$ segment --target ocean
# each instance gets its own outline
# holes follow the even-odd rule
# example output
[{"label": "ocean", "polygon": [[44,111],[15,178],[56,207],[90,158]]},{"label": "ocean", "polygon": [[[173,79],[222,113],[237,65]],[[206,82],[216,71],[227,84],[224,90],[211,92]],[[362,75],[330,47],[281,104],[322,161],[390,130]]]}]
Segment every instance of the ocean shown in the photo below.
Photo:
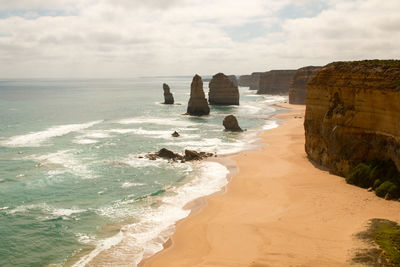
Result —
[{"label": "ocean", "polygon": [[[183,208],[192,200],[220,191],[227,183],[228,168],[215,161],[172,163],[160,159],[152,161],[142,157],[149,152],[155,152],[164,147],[181,153],[185,148],[215,153],[220,157],[256,147],[257,136],[260,131],[278,127],[279,121],[271,117],[281,110],[273,104],[286,101],[288,97],[256,95],[245,87],[240,88],[240,106],[211,106],[211,115],[202,117],[185,116],[190,90],[191,77],[159,77],[121,80],[66,80],[46,79],[24,80],[0,80],[0,266],[84,266],[93,258],[106,255],[103,266],[135,266],[143,259],[161,250],[164,243],[173,232],[175,223],[189,215],[190,210]],[[223,132],[222,119],[232,113],[238,118],[240,126],[248,131],[241,133]],[[163,105],[162,83],[169,83],[177,105]],[[170,136],[175,130],[182,136],[175,138]],[[209,85],[205,81],[204,90],[207,95]]]}]

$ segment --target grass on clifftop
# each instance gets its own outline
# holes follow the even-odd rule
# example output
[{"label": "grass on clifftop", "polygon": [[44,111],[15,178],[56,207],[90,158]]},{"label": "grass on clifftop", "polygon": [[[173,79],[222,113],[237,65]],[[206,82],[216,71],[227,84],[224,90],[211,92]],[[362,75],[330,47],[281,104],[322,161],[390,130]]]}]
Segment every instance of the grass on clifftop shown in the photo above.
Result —
[{"label": "grass on clifftop", "polygon": [[372,219],[367,230],[358,234],[357,237],[367,242],[372,246],[371,248],[358,251],[353,259],[354,262],[366,264],[370,266],[400,266],[400,226],[395,222],[382,219]]},{"label": "grass on clifftop", "polygon": [[400,174],[397,169],[395,165],[392,161],[370,161],[365,163],[361,163],[354,168],[351,173],[346,176],[346,182],[350,184],[356,185],[363,188],[373,188],[377,196],[382,197],[386,197],[388,193],[388,198],[400,198]]}]

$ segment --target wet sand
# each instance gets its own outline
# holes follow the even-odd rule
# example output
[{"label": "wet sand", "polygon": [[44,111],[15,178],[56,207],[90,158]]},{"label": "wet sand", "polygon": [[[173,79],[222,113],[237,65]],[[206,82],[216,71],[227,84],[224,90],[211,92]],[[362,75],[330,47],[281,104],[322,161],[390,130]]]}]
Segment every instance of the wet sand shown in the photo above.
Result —
[{"label": "wet sand", "polygon": [[200,210],[178,223],[177,228],[165,249],[147,260],[141,265],[150,266],[268,266],[347,266],[352,264],[351,259],[357,249],[365,245],[354,236],[365,228],[370,218],[383,218],[400,222],[400,202],[384,200],[375,196],[373,192],[346,184],[344,178],[333,175],[313,165],[307,158],[304,149],[304,132],[303,123],[305,106],[284,105],[292,109],[290,112],[276,116],[284,122],[276,129],[266,131],[260,136],[266,145],[256,152],[244,152],[231,158],[237,163],[238,172],[234,175],[223,194],[216,194],[206,198],[206,205]]}]

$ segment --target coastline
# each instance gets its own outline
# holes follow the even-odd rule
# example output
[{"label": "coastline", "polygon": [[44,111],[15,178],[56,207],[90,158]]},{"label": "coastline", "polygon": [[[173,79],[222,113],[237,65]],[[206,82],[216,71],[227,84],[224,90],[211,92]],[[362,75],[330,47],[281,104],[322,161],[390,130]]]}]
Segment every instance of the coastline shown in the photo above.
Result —
[{"label": "coastline", "polygon": [[396,214],[400,207],[400,203],[380,199],[372,193],[360,188],[346,184],[344,179],[317,168],[308,160],[304,151],[304,137],[303,122],[305,106],[282,104],[290,111],[273,116],[284,123],[277,128],[263,131],[259,138],[263,139],[258,151],[246,151],[227,157],[237,163],[237,171],[223,190],[195,201],[190,215],[177,223],[175,232],[165,244],[163,250],[141,262],[138,266],[195,266],[199,265],[228,266],[274,266],[303,265],[344,266],[350,264],[351,254],[364,245],[353,236],[364,229],[371,218],[383,218],[400,222],[400,214]]}]

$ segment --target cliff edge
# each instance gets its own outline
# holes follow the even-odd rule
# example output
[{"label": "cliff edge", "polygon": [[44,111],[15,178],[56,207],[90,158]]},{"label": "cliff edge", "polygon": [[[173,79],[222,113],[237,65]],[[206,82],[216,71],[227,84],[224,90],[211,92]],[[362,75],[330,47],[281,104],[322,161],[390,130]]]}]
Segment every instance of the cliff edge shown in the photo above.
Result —
[{"label": "cliff edge", "polygon": [[358,164],[375,160],[393,162],[397,169],[400,170],[400,60],[367,60],[369,61],[346,62],[336,62],[323,67],[307,85],[306,100],[306,111],[304,124],[306,141],[305,148],[309,158],[316,163],[326,167],[333,173],[344,176],[348,175]]},{"label": "cliff edge", "polygon": [[258,94],[284,95],[288,93],[291,82],[296,70],[272,70],[261,74],[259,78],[259,85],[257,93]]},{"label": "cliff edge", "polygon": [[321,68],[322,67],[307,66],[309,67],[305,67],[298,69],[293,77],[289,90],[289,103],[292,104],[296,104],[303,105],[305,104],[306,90],[306,86],[308,83],[316,74]]}]

